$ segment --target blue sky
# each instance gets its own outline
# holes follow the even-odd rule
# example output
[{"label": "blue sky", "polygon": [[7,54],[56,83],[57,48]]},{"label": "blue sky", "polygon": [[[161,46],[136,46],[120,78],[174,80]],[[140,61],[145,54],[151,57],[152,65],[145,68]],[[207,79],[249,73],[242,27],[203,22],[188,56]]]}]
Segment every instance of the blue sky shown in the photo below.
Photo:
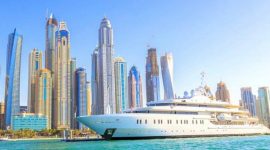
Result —
[{"label": "blue sky", "polygon": [[[205,1],[197,0],[186,1],[176,0],[101,0],[93,0],[89,1],[85,0],[59,0],[55,1],[51,0],[44,1],[40,0],[30,0],[24,1],[18,0],[0,1],[0,49],[1,53],[0,58],[1,73],[0,78],[0,98],[3,98],[7,40],[8,34],[12,32],[15,26],[24,37],[22,53],[21,86],[21,104],[25,106],[27,102],[28,58],[28,54],[34,47],[44,51],[45,47],[45,19],[47,10],[54,13],[59,21],[63,20],[67,22],[71,35],[71,56],[77,58],[77,66],[84,67],[87,69],[88,79],[90,79],[91,69],[91,54],[98,42],[98,30],[101,19],[106,15],[111,21],[114,30],[115,56],[123,56],[128,63],[128,68],[135,64],[140,71],[143,78],[144,89],[145,91],[145,59],[147,52],[147,45],[157,48],[159,57],[166,52],[172,52],[174,56],[174,64],[175,90],[178,95],[182,95],[185,90],[189,91],[200,84],[200,72],[206,72],[206,82],[215,93],[217,83],[221,80],[226,82],[231,94],[232,99],[236,101],[240,98],[240,87],[247,86],[252,86],[255,95],[259,86],[270,86],[270,26],[270,1],[238,0],[203,0]],[[160,94],[163,96],[163,89]]]}]

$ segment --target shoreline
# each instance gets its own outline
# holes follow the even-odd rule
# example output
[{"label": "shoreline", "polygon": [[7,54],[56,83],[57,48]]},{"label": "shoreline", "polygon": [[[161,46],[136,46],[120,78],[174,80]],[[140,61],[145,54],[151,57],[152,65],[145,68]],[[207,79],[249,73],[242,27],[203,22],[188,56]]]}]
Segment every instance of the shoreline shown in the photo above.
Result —
[{"label": "shoreline", "polygon": [[[28,141],[43,140],[60,140],[58,141],[66,140],[64,138],[60,137],[45,137],[29,138],[7,138],[7,139],[4,137],[0,137],[0,142],[2,138],[3,139],[5,139],[2,141]],[[78,140],[93,139],[98,139],[98,137],[96,136],[92,136],[88,137],[75,137],[71,139],[68,140]]]}]

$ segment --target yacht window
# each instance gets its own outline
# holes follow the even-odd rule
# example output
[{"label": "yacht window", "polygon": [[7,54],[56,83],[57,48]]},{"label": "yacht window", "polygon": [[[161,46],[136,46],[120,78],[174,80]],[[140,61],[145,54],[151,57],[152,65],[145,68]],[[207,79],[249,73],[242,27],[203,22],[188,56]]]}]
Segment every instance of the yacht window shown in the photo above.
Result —
[{"label": "yacht window", "polygon": [[181,123],[182,125],[182,121],[181,119]]},{"label": "yacht window", "polygon": [[197,120],[196,119],[196,124],[198,124]]},{"label": "yacht window", "polygon": [[169,124],[169,120],[167,120],[167,124]]},{"label": "yacht window", "polygon": [[163,123],[161,119],[161,125]]},{"label": "yacht window", "polygon": [[194,120],[192,120],[192,124],[194,124]]},{"label": "yacht window", "polygon": [[158,120],[158,124],[160,124],[160,120]]},{"label": "yacht window", "polygon": [[176,120],[176,124],[178,124],[178,120]]},{"label": "yacht window", "polygon": [[145,124],[147,124],[147,120],[145,120]]},{"label": "yacht window", "polygon": [[172,120],[170,120],[170,124],[172,124]]},{"label": "yacht window", "polygon": [[142,124],[142,120],[140,120],[140,124]]},{"label": "yacht window", "polygon": [[137,120],[137,124],[139,124],[139,120]]},{"label": "yacht window", "polygon": [[156,120],[154,120],[154,125],[156,122]]}]

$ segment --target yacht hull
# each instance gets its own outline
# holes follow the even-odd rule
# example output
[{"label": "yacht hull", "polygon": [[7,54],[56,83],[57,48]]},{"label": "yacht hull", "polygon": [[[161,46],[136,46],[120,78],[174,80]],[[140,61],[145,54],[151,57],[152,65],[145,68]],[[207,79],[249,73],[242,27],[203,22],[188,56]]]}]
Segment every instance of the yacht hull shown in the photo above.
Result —
[{"label": "yacht hull", "polygon": [[192,115],[170,114],[131,113],[127,114],[101,115],[84,116],[78,117],[77,120],[93,130],[104,138],[107,139],[143,139],[166,138],[176,138],[199,137],[236,136],[263,134],[269,133],[269,129],[264,126],[260,124],[254,124],[232,125],[219,125],[211,123],[211,118],[207,115]]}]

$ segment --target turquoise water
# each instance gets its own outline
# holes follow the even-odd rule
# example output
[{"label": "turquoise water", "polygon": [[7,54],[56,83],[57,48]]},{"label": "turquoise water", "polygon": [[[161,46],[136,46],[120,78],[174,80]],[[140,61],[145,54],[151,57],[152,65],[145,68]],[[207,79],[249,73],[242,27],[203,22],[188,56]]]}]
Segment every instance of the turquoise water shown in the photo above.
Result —
[{"label": "turquoise water", "polygon": [[70,143],[62,142],[58,140],[51,140],[43,141],[45,140],[35,141],[18,141],[0,142],[0,150],[10,149],[15,150],[25,149],[26,150],[46,150],[44,149],[53,150],[58,150],[69,149],[71,150],[76,149],[85,150],[83,149],[92,150],[96,150],[109,149],[116,150],[120,149],[129,150],[142,150],[146,149],[163,150],[174,150],[184,149],[184,150],[188,149],[197,150],[208,149],[217,150],[221,149],[232,150],[236,149],[245,150],[253,149],[266,150],[270,150],[270,136],[245,136],[241,137],[223,137],[201,138],[189,138],[167,139],[143,140],[132,140],[110,141],[98,141],[78,142],[74,142]]}]

